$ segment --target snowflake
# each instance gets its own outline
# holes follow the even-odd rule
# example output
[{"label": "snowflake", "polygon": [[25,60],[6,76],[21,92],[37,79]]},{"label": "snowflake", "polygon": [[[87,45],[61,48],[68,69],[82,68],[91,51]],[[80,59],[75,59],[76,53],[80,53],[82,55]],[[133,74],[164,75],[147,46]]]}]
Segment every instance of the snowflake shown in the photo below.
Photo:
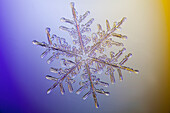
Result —
[{"label": "snowflake", "polygon": [[[131,72],[138,73],[138,70],[135,70],[129,67],[124,66],[124,63],[133,55],[130,53],[127,55],[120,61],[117,60],[123,53],[127,49],[123,48],[116,54],[111,50],[109,58],[105,53],[106,49],[112,47],[112,45],[117,46],[124,46],[123,43],[117,42],[112,39],[116,37],[123,39],[127,39],[127,36],[116,33],[114,31],[119,30],[122,23],[126,20],[125,16],[120,22],[114,22],[113,27],[111,28],[108,20],[106,20],[106,24],[107,30],[103,30],[100,24],[98,24],[98,33],[92,33],[91,39],[84,34],[91,31],[90,26],[94,20],[92,17],[86,24],[81,24],[84,19],[91,13],[88,11],[83,15],[78,16],[78,14],[74,7],[74,3],[72,1],[71,6],[73,16],[73,20],[70,20],[63,17],[60,21],[68,23],[74,26],[74,28],[68,28],[64,26],[59,26],[60,29],[68,32],[73,39],[74,46],[69,45],[64,38],[61,38],[55,35],[50,36],[50,28],[46,28],[47,37],[48,39],[48,43],[42,42],[42,43],[35,40],[34,39],[33,44],[41,46],[47,50],[41,54],[41,58],[44,58],[48,53],[53,52],[53,54],[47,61],[48,65],[55,59],[59,59],[59,56],[63,56],[60,59],[61,66],[65,68],[50,68],[50,71],[59,75],[58,78],[48,75],[47,74],[46,79],[51,80],[55,82],[47,91],[48,95],[52,90],[58,86],[60,87],[61,94],[65,93],[63,86],[63,80],[68,86],[69,93],[73,92],[72,84],[76,82],[74,79],[77,75],[81,76],[82,81],[79,82],[80,88],[76,92],[76,94],[80,94],[83,90],[88,89],[90,90],[83,96],[84,101],[90,94],[92,94],[96,108],[100,107],[97,100],[97,93],[106,95],[107,96],[110,94],[103,89],[97,89],[97,87],[108,87],[109,84],[100,80],[97,76],[103,72],[105,75],[109,75],[111,83],[115,83],[114,71],[117,70],[119,75],[120,80],[123,80],[122,74],[121,70],[125,70]],[[53,42],[55,39],[56,43]]]}]

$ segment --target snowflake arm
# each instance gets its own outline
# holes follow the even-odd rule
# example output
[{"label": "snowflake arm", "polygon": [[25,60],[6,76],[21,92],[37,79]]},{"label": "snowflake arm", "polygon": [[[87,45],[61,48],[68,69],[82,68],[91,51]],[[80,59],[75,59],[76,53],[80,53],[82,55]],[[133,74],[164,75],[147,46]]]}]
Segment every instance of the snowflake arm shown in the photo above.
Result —
[{"label": "snowflake arm", "polygon": [[[41,54],[41,58],[43,58],[49,53],[51,52],[49,51],[53,51],[53,55],[47,60],[48,65],[49,64],[55,59],[59,59],[59,56],[62,55],[66,55],[68,57],[77,57],[82,54],[80,50],[79,50],[75,47],[73,46],[71,51],[71,46],[69,45],[68,44],[65,40],[64,38],[57,37],[56,35],[52,35],[52,37],[50,37],[50,28],[46,28],[47,37],[48,41],[49,44],[48,44],[44,42],[42,42],[42,43],[35,40],[34,40],[31,42],[35,45],[38,45],[43,47],[47,49]],[[57,43],[54,43],[53,45],[52,40],[56,40]]]},{"label": "snowflake arm", "polygon": [[98,108],[99,107],[96,96],[95,91],[94,85],[92,81],[91,74],[88,64],[86,62],[85,66],[86,64],[87,75],[88,73],[90,84],[90,89],[92,92],[93,98],[95,103],[95,107]]},{"label": "snowflake arm", "polygon": [[[83,35],[83,33],[92,31],[91,30],[90,28],[89,28],[91,24],[92,24],[94,20],[93,18],[89,20],[86,24],[81,24],[81,23],[90,13],[88,10],[83,16],[81,15],[79,16],[79,20],[78,18],[77,14],[78,16],[78,14],[74,7],[74,3],[73,2],[70,4],[72,9],[73,20],[66,19],[63,16],[61,19],[62,22],[70,23],[72,23],[72,26],[73,24],[75,28],[68,28],[64,26],[62,26],[58,27],[62,30],[69,32],[69,33],[74,40],[73,39],[73,43],[79,46],[83,54],[84,52],[85,54],[85,47],[90,41],[91,40],[87,37],[85,36],[87,35]],[[69,20],[69,22],[67,21]]]},{"label": "snowflake arm", "polygon": [[[114,25],[112,29],[110,31],[110,27],[107,26],[110,26],[108,22],[109,21],[106,21],[107,29],[108,30],[105,35],[104,31],[102,31],[102,35],[100,37],[101,39],[95,44],[94,44],[88,52],[91,54],[98,48],[99,48],[99,47],[104,40],[105,42],[106,38],[107,40],[109,36],[110,37],[112,33],[114,33],[116,29],[117,31],[118,27],[119,29],[121,25],[126,19],[126,17],[122,18],[122,20],[120,22],[119,21],[117,25]],[[99,30],[102,30],[101,25],[98,25],[99,27],[98,26]]]},{"label": "snowflake arm", "polygon": [[78,24],[76,12],[74,7],[74,3],[71,3],[72,12],[75,23],[77,32],[78,34],[80,46],[84,53],[84,45],[82,40],[82,36],[80,30],[79,24]]}]

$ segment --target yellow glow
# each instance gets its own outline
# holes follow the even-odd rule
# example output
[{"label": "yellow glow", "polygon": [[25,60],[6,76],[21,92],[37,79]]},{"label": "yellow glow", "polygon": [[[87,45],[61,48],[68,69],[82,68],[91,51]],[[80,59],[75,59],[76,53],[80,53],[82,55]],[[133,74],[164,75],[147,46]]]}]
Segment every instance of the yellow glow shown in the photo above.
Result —
[{"label": "yellow glow", "polygon": [[166,82],[167,80],[166,84],[167,82],[166,86],[167,84],[166,88],[168,89],[163,88],[166,90],[167,90],[167,97],[165,103],[165,109],[169,110],[170,113],[170,0],[163,0],[160,2],[162,2],[164,10],[165,17],[167,30],[167,40],[166,38],[167,42],[167,46],[166,50],[167,48],[166,62],[165,66],[166,68],[166,72],[167,70],[166,75]]}]

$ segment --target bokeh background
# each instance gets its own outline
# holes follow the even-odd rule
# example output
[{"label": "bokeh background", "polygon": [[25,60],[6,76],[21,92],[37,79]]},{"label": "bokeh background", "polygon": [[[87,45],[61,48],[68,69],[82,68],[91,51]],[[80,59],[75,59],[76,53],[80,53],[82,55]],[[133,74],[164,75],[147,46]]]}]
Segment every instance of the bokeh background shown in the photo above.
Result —
[{"label": "bokeh background", "polygon": [[[98,99],[100,106],[99,110],[95,108],[92,96],[85,101],[81,100],[83,95],[76,95],[75,92],[70,94],[65,87],[66,93],[64,96],[60,94],[58,87],[49,95],[46,94],[46,90],[52,85],[52,82],[45,79],[45,74],[51,74],[48,69],[52,66],[57,67],[61,66],[56,62],[49,66],[46,62],[47,58],[41,60],[40,55],[45,49],[32,45],[32,40],[47,41],[45,30],[46,27],[50,27],[55,34],[62,37],[66,37],[67,41],[71,40],[68,33],[59,30],[59,26],[64,24],[59,20],[62,17],[72,18],[70,4],[71,0],[27,0],[29,1],[21,0],[0,0],[0,113],[81,113],[139,113],[170,113],[170,32],[170,4],[169,0],[102,0],[74,0],[77,11],[81,14],[88,10],[92,13],[88,18],[95,17],[95,21],[92,26],[93,31],[96,32],[96,24],[100,23],[103,26],[105,26],[105,20],[109,19],[111,24],[114,21],[118,21],[125,16],[129,19],[123,24],[121,33],[128,35],[128,40],[122,41],[127,49],[127,53],[131,52],[134,56],[125,64],[141,71],[138,75],[124,71],[123,72],[125,81],[121,82],[118,79],[118,74],[116,74],[116,84],[110,86],[106,90],[110,91],[111,95],[108,97],[98,95]],[[109,82],[109,79],[104,79]]]}]

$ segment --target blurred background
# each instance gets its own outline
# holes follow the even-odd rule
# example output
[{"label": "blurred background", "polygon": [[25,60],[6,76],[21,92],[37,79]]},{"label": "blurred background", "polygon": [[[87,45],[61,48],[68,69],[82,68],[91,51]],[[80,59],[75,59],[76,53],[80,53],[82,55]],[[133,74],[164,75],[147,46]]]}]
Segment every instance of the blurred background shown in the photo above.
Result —
[{"label": "blurred background", "polygon": [[[123,72],[124,79],[121,83],[118,79],[118,75],[116,72],[116,82],[114,85],[110,85],[106,90],[110,91],[110,96],[106,97],[107,96],[98,95],[98,100],[100,105],[99,110],[95,108],[92,96],[83,102],[82,98],[83,94],[76,95],[75,92],[71,94],[66,89],[66,95],[61,95],[58,86],[51,94],[47,95],[46,91],[53,83],[45,79],[45,74],[51,74],[49,70],[50,66],[57,67],[61,67],[57,61],[49,65],[46,62],[47,58],[41,60],[40,55],[44,50],[43,48],[34,46],[31,40],[47,41],[45,30],[46,27],[50,27],[52,31],[50,31],[58,36],[65,37],[67,41],[71,42],[71,39],[67,33],[59,30],[58,26],[67,25],[59,21],[61,17],[72,18],[72,15],[70,5],[71,0],[31,0],[27,1],[21,0],[1,0],[0,3],[0,91],[0,113],[81,113],[139,113],[170,113],[170,0],[99,0],[88,0],[82,1],[78,0],[74,0],[76,9],[80,15],[89,10],[91,13],[87,20],[93,17],[95,20],[91,27],[92,27],[93,32],[96,32],[98,23],[105,27],[105,22],[107,18],[112,23],[115,21],[120,21],[122,17],[127,17],[127,21],[123,24],[121,33],[128,35],[128,40],[122,41],[127,49],[126,54],[130,52],[134,55],[125,65],[141,71],[138,75],[124,71]],[[110,82],[109,77],[104,79],[105,81]],[[81,78],[77,78],[78,81]]]}]

